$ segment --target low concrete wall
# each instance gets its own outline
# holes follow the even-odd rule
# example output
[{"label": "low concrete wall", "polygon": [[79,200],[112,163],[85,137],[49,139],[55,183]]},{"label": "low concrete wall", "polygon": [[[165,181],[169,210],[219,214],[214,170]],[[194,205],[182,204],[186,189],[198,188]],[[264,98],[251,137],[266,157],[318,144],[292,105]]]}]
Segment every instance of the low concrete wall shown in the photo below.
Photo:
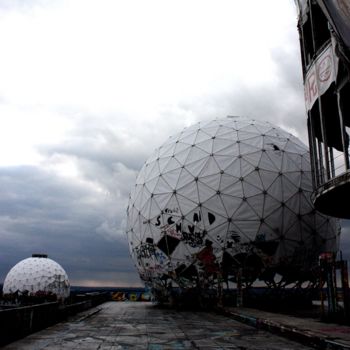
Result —
[{"label": "low concrete wall", "polygon": [[111,299],[109,293],[102,293],[97,295],[91,296],[86,300],[68,305],[63,305],[58,302],[53,302],[15,308],[0,310],[0,346],[4,345],[25,336],[54,324],[63,320],[67,317],[91,308],[104,302]]}]

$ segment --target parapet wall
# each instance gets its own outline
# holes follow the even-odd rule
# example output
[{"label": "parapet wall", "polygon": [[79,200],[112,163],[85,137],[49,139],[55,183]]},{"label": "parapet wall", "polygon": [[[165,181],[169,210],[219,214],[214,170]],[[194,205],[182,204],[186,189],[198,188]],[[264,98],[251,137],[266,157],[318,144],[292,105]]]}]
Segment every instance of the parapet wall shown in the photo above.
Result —
[{"label": "parapet wall", "polygon": [[4,345],[47,327],[61,321],[70,316],[88,309],[100,304],[110,299],[109,293],[99,293],[101,294],[91,296],[86,300],[68,305],[63,305],[58,302],[51,302],[42,304],[13,308],[4,310],[0,310],[0,346]]}]

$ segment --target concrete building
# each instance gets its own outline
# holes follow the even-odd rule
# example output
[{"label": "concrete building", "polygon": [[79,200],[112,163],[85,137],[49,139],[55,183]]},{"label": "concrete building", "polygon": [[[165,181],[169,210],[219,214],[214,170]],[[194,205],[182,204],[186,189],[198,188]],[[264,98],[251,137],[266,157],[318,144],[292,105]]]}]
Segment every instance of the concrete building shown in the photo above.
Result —
[{"label": "concrete building", "polygon": [[298,27],[300,36],[301,55],[305,90],[305,102],[306,106],[314,189],[313,200],[316,209],[328,215],[343,218],[350,218],[350,210],[346,203],[350,194],[349,130],[350,124],[350,5],[348,0],[296,0],[299,13]]}]

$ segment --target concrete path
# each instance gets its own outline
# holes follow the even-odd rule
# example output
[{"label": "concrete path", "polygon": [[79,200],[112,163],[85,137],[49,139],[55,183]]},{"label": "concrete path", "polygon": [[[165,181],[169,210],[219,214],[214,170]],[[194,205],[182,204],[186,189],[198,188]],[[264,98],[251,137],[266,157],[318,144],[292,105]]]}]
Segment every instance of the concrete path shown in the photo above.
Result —
[{"label": "concrete path", "polygon": [[258,350],[284,350],[295,349],[302,350],[310,348],[267,332],[236,321],[226,316],[213,313],[203,312],[179,311],[158,308],[150,303],[134,302],[108,302],[84,314],[77,315],[74,319],[56,325],[31,335],[19,341],[10,344],[3,349],[8,350],[34,350],[49,349],[54,350],[63,349],[68,350],[72,349],[97,350],[138,349],[160,350],[167,349],[201,349],[205,350],[222,349]]},{"label": "concrete path", "polygon": [[270,312],[254,309],[241,307],[239,308],[226,308],[221,311],[234,319],[256,327],[260,329],[268,330],[274,333],[285,336],[318,349],[341,350],[350,349],[350,326],[321,322],[320,319],[312,318],[305,318]]}]

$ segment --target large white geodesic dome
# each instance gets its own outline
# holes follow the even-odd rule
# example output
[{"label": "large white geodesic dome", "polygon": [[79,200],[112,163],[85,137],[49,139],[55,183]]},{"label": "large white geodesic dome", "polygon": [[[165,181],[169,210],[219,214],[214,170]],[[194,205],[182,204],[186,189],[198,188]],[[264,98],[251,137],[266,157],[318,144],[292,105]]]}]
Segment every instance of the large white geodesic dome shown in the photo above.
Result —
[{"label": "large white geodesic dome", "polygon": [[317,265],[319,253],[326,251],[337,252],[340,232],[338,222],[315,211],[310,200],[312,181],[308,149],[296,137],[269,123],[240,117],[230,117],[223,119],[198,123],[169,138],[145,163],[137,177],[135,185],[131,192],[127,212],[127,233],[130,252],[142,279],[151,286],[171,284],[179,287],[209,286],[221,279],[230,279],[234,282],[239,272],[247,284],[259,279],[274,285],[277,279],[282,283],[310,281]]},{"label": "large white geodesic dome", "polygon": [[30,257],[19,262],[9,271],[5,279],[3,287],[3,294],[10,294],[18,292],[20,294],[27,293],[34,296],[37,292],[50,293],[62,299],[68,297],[70,293],[70,284],[65,270],[56,262],[46,257]]}]

